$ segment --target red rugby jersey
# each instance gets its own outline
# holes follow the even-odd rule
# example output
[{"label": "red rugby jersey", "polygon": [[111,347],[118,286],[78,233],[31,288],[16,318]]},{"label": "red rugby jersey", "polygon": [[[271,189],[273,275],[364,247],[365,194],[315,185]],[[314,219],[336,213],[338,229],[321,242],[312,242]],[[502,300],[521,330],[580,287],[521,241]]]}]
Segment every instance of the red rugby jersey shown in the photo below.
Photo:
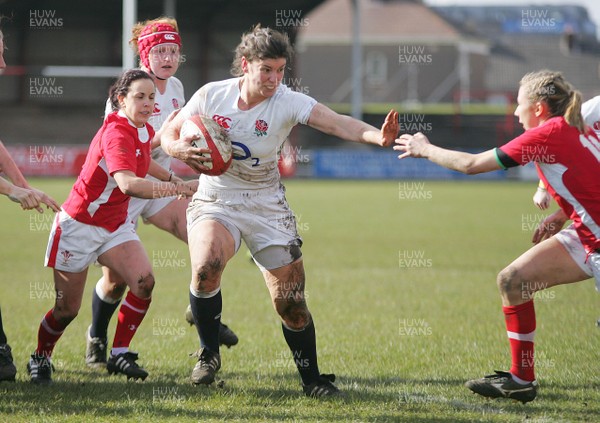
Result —
[{"label": "red rugby jersey", "polygon": [[563,117],[553,117],[537,127],[527,130],[521,135],[496,150],[498,160],[504,168],[525,164],[532,161],[536,164],[538,175],[563,211],[573,220],[577,232],[588,253],[600,249],[600,142],[593,131],[589,127],[584,135],[574,127],[569,125]]},{"label": "red rugby jersey", "polygon": [[102,126],[98,131],[92,141],[81,171],[66,201],[62,206],[63,210],[76,220],[86,224],[102,227],[112,232],[125,222],[130,197],[126,195],[119,189],[113,176],[115,172],[126,170],[133,172],[138,177],[145,177],[148,171],[151,159],[150,152],[150,141],[154,135],[154,131],[151,125],[147,124],[142,128],[136,128],[124,115],[114,112],[107,116]]}]

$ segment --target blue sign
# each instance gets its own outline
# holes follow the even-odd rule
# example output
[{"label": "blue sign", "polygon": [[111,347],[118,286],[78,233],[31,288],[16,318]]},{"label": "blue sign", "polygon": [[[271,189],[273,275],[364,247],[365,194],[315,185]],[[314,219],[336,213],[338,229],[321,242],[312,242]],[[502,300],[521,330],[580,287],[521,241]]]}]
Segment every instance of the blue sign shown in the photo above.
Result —
[{"label": "blue sign", "polygon": [[368,150],[324,149],[313,151],[312,160],[312,176],[319,178],[356,179],[430,179],[435,180],[458,179],[476,179],[493,180],[506,179],[506,171],[498,171],[470,176],[444,168],[424,159],[405,158],[401,160],[397,158],[398,152],[391,150],[374,151]]}]

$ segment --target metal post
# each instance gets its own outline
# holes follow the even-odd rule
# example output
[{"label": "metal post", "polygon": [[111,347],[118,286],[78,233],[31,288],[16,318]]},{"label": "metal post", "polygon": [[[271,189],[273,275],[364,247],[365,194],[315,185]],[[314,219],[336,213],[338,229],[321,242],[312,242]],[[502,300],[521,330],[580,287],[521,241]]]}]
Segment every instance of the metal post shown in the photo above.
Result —
[{"label": "metal post", "polygon": [[470,73],[469,50],[467,44],[460,43],[458,47],[459,51],[459,57],[458,61],[459,69],[460,102],[461,108],[463,104],[470,104]]},{"label": "metal post", "polygon": [[122,40],[122,65],[124,70],[136,67],[134,61],[135,59],[134,54],[128,43],[133,26],[137,19],[137,0],[123,0]]},{"label": "metal post", "polygon": [[175,18],[176,16],[176,10],[177,0],[164,0],[163,3],[163,7],[164,15],[166,16]]},{"label": "metal post", "polygon": [[360,0],[351,0],[353,12],[352,29],[352,59],[351,64],[352,86],[352,117],[362,120],[362,48],[360,38],[360,23],[361,19],[360,4]]}]

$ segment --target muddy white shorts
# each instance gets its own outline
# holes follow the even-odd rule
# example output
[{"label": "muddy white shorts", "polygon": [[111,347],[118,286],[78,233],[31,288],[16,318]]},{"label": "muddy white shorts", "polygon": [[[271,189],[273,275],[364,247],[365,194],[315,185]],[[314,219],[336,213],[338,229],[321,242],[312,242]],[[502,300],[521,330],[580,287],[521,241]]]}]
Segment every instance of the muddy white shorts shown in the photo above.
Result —
[{"label": "muddy white shorts", "polygon": [[578,235],[577,234],[573,224],[572,224],[555,235],[556,239],[563,245],[573,259],[584,272],[589,276],[595,278],[596,290],[600,292],[600,253],[596,252],[588,255]]},{"label": "muddy white shorts", "polygon": [[285,197],[285,189],[282,184],[277,187],[253,191],[211,190],[200,188],[193,198],[187,210],[188,234],[192,232],[197,223],[204,220],[213,220],[222,224],[231,234],[235,241],[235,249],[238,250],[243,239],[259,268],[271,270],[290,264],[301,257],[302,240],[298,233],[295,215],[290,208]]},{"label": "muddy white shorts", "polygon": [[45,258],[45,265],[62,271],[77,273],[84,270],[102,254],[116,246],[129,241],[139,241],[134,225],[128,220],[115,231],[111,232],[101,227],[85,224],[77,221],[62,210],[56,215],[50,235]]}]

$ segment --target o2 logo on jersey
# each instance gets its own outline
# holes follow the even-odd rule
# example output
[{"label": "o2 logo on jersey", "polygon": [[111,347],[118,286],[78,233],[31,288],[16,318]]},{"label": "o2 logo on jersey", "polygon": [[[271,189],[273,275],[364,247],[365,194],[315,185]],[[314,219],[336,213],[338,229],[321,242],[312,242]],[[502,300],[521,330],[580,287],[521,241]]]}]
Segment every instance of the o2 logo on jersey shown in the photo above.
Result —
[{"label": "o2 logo on jersey", "polygon": [[[259,157],[253,157],[250,148],[242,142],[232,141],[232,146],[236,147],[233,154],[233,159],[241,161],[244,160],[251,160],[251,167],[256,167],[261,165]],[[259,137],[267,135],[268,125],[266,121],[259,119],[255,120],[255,127],[254,134]],[[223,127],[222,121],[227,124],[227,128],[229,127],[228,122],[231,119],[216,115],[212,118]],[[228,121],[224,121],[227,119]]]},{"label": "o2 logo on jersey", "polygon": [[215,114],[215,115],[212,116],[212,119],[218,124],[225,129],[230,129],[230,125],[229,122],[231,122],[231,118]]},{"label": "o2 logo on jersey", "polygon": [[179,104],[177,99],[173,98],[172,100],[172,104],[175,110],[176,109],[180,109]]},{"label": "o2 logo on jersey", "polygon": [[250,159],[252,162],[252,167],[256,167],[260,165],[260,158],[256,157],[252,157],[252,154],[248,146],[240,142],[232,141],[232,146],[235,146],[242,150],[243,155],[236,153],[234,149],[233,156],[233,160],[245,160]]}]

